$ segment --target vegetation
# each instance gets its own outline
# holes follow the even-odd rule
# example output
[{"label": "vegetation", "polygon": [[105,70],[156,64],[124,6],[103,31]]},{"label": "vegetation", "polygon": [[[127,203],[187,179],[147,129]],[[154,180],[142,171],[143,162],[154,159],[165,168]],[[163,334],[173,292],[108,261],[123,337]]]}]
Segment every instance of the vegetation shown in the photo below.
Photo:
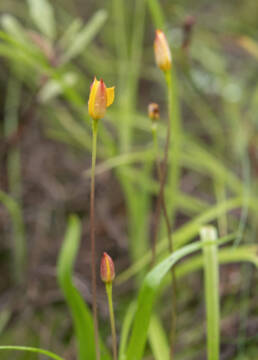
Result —
[{"label": "vegetation", "polygon": [[127,1],[119,0],[90,2],[50,0],[12,0],[0,4],[0,129],[1,133],[0,204],[0,265],[2,276],[0,284],[0,359],[112,360],[227,359],[245,360],[258,358],[257,336],[258,332],[257,281],[258,249],[256,242],[258,201],[257,180],[257,114],[258,101],[256,80],[258,51],[256,35],[258,5],[250,0],[209,3],[202,0],[196,2],[147,0]]}]

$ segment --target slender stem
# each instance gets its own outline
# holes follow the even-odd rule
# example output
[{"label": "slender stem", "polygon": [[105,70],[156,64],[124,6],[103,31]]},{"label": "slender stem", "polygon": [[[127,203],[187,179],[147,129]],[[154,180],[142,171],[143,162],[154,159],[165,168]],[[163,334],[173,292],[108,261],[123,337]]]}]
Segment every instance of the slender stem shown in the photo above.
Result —
[{"label": "slender stem", "polygon": [[[162,209],[164,216],[166,224],[169,243],[169,252],[173,252],[172,234],[171,227],[169,219],[169,217],[165,201],[164,187],[163,186],[161,197],[161,201]],[[160,162],[159,154],[159,150],[157,138],[157,132],[156,127],[153,127],[152,131],[153,135],[153,141],[155,150],[156,158],[156,164],[159,182],[161,183],[162,179],[162,168]],[[163,168],[167,168],[167,165],[163,164]]]},{"label": "slender stem", "polygon": [[113,360],[117,360],[117,339],[116,334],[115,319],[113,307],[112,294],[112,282],[108,283],[106,283],[106,290],[108,301],[110,318],[110,322],[112,335],[112,339],[113,355]]},{"label": "slender stem", "polygon": [[[171,138],[171,127],[174,123],[173,114],[173,106],[172,102],[173,90],[171,78],[171,71],[165,71],[165,77],[167,86],[168,106],[168,111],[169,115],[167,127],[167,136],[165,149],[164,162],[164,172],[163,176],[166,176],[170,148]],[[172,291],[171,298],[172,296],[171,311],[170,348],[170,356],[171,360],[174,358],[174,349],[176,334],[176,312],[177,302],[176,300],[177,286],[175,270],[175,266],[171,268],[172,282],[172,288],[171,286]],[[168,230],[169,233],[168,238],[168,249],[171,254],[174,250],[172,234],[172,225],[170,220],[168,220],[168,225],[169,223]],[[163,185],[162,194],[164,200],[164,187]],[[175,198],[171,200],[175,202]]]},{"label": "slender stem", "polygon": [[[170,348],[170,356],[173,360],[176,326],[176,295],[177,289],[176,276],[174,267],[171,269],[172,281],[171,291],[172,290],[171,296],[172,300],[171,307],[171,321]],[[164,188],[162,189],[161,200],[162,208],[166,224],[167,230],[168,245],[169,253],[173,253],[173,246],[172,231],[168,213],[165,201]],[[162,182],[162,169],[159,161],[158,148],[157,135],[155,129],[153,129],[153,138],[154,144],[156,151],[156,157],[158,174],[160,183]],[[164,164],[163,166],[165,167],[168,166]]]},{"label": "slender stem", "polygon": [[201,237],[204,244],[203,248],[204,264],[205,296],[206,310],[207,332],[207,338],[208,342],[207,355],[208,360],[219,360],[220,337],[219,328],[220,317],[219,300],[219,269],[217,251],[217,243],[216,245],[217,235],[216,230],[213,226],[209,226],[201,228]]},{"label": "slender stem", "polygon": [[100,360],[99,336],[98,325],[97,302],[97,296],[96,273],[96,265],[95,242],[95,169],[96,159],[97,143],[98,121],[93,119],[92,126],[92,135],[93,133],[92,142],[92,157],[91,178],[91,182],[90,205],[90,230],[91,252],[91,262],[92,282],[91,287],[92,285],[92,301],[93,311],[94,329],[95,339],[96,359]]},{"label": "slender stem", "polygon": [[[161,207],[163,211],[167,229],[168,235],[167,237],[168,241],[168,249],[171,254],[173,251],[173,246],[172,229],[167,210],[165,202],[164,190],[166,178],[168,163],[169,153],[171,138],[172,111],[172,94],[171,71],[165,72],[165,77],[167,85],[168,101],[168,110],[169,114],[167,127],[167,131],[166,142],[164,151],[163,168],[159,163],[158,149],[158,145],[156,131],[154,126],[152,130],[153,134],[153,139],[156,151],[157,163],[160,186],[159,194],[156,206],[154,228],[154,233],[152,247],[152,259],[151,266],[155,264],[157,240],[160,220]],[[170,349],[170,356],[172,360],[174,356],[174,347],[176,331],[176,295],[177,289],[175,271],[174,266],[171,270],[172,278],[172,285],[171,289],[172,291],[171,298],[172,296],[171,311],[171,320]]]},{"label": "slender stem", "polygon": [[[167,209],[165,202],[164,190],[164,186],[161,190],[162,190],[161,197],[161,204],[166,224],[167,229],[167,233],[169,244],[169,250],[170,254],[173,250],[172,235],[171,227],[169,219],[169,217]],[[162,168],[160,163],[159,152],[157,137],[157,128],[154,123],[152,130],[153,138],[154,150],[155,148],[156,165],[159,179],[160,185],[163,180],[162,173]],[[164,166],[166,168],[167,165],[163,164],[163,168]]]},{"label": "slender stem", "polygon": [[165,74],[166,84],[167,82],[168,108],[170,122],[169,125],[171,130],[170,131],[173,137],[169,150],[170,164],[171,164],[168,179],[168,184],[170,190],[168,194],[169,198],[168,200],[170,217],[170,222],[173,228],[175,217],[176,204],[177,204],[176,198],[178,194],[179,183],[180,169],[180,159],[181,137],[181,119],[178,98],[177,92],[176,77],[176,73],[174,68],[172,67],[171,71],[167,71]]}]

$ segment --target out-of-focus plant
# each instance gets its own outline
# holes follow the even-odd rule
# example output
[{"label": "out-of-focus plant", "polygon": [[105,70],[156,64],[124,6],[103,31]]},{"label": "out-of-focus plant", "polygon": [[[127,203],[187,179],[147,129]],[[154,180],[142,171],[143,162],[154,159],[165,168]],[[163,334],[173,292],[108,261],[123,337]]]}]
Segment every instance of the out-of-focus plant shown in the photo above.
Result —
[{"label": "out-of-focus plant", "polygon": [[[207,351],[218,357],[218,286],[212,287],[217,280],[211,276],[218,272],[218,263],[247,262],[258,266],[256,246],[239,243],[246,240],[251,231],[246,225],[249,211],[253,216],[258,212],[257,184],[250,179],[250,166],[255,144],[250,142],[252,130],[246,132],[246,123],[242,118],[242,109],[246,107],[246,118],[251,129],[255,128],[253,116],[257,107],[257,93],[250,103],[247,95],[243,96],[241,84],[227,70],[230,64],[221,54],[222,45],[217,35],[210,30],[203,33],[197,29],[197,35],[178,46],[178,30],[166,22],[166,17],[158,0],[136,0],[131,23],[126,22],[127,2],[120,0],[113,0],[109,18],[106,10],[98,10],[85,26],[79,18],[72,21],[68,15],[65,20],[66,30],[58,27],[52,2],[45,0],[28,0],[30,18],[26,23],[26,27],[13,16],[5,14],[1,16],[0,53],[3,58],[8,59],[8,67],[15,82],[10,81],[9,88],[15,95],[13,104],[14,114],[5,114],[5,121],[14,120],[11,127],[6,127],[5,138],[6,149],[11,148],[20,129],[17,120],[17,104],[21,99],[21,87],[24,83],[28,92],[34,93],[30,106],[47,115],[44,127],[48,136],[82,151],[92,151],[91,124],[85,105],[85,94],[93,72],[115,82],[118,88],[116,105],[111,109],[99,131],[98,155],[93,145],[94,177],[106,171],[114,170],[123,191],[127,211],[129,250],[132,264],[115,278],[114,285],[124,283],[133,277],[140,290],[137,298],[127,307],[121,331],[121,340],[118,349],[119,360],[140,360],[151,351],[156,360],[168,360],[170,356],[170,347],[160,313],[154,310],[154,303],[170,285],[169,271],[181,259],[174,272],[178,278],[203,268],[206,275],[206,296],[208,331]],[[166,32],[169,45],[173,45],[173,60],[172,73],[167,75],[169,113],[172,137],[169,153],[168,180],[163,189],[171,225],[177,224],[176,220],[177,209],[187,220],[173,231],[174,253],[169,253],[163,224],[157,243],[155,256],[157,265],[147,272],[153,256],[149,247],[149,216],[152,197],[160,194],[160,183],[151,177],[153,161],[156,156],[149,145],[149,125],[147,117],[138,110],[139,81],[155,81],[158,87],[159,75],[153,65],[149,64],[143,52],[145,16],[147,6],[156,27]],[[58,280],[72,317],[79,359],[97,360],[94,338],[94,322],[89,308],[76,288],[72,275],[80,239],[80,221],[76,216],[69,220],[57,267]],[[1,198],[12,216],[17,241],[24,229],[19,195],[20,189],[14,187],[11,196],[18,194],[17,203],[5,194]],[[210,250],[204,240],[191,243],[198,235],[200,227],[209,223],[218,223],[219,239],[214,240]],[[191,131],[181,131],[180,100],[184,103],[185,109],[197,120],[185,124]],[[243,37],[234,41],[257,58],[256,43]],[[112,30],[112,38],[107,31],[102,31],[101,46],[92,42],[108,17]],[[10,350],[35,351],[60,360],[57,355],[35,348],[2,347],[0,350]],[[101,359],[112,359],[104,344],[103,335],[100,330],[100,343]],[[157,140],[164,143],[167,135],[166,126],[160,122]],[[17,153],[8,153],[10,169],[20,161]],[[228,246],[218,249],[218,260],[214,261],[214,249],[235,239],[235,247]],[[219,113],[208,99],[212,94],[221,105]],[[179,187],[179,176],[182,172],[187,186]],[[224,155],[230,147],[232,166]],[[172,11],[183,12],[183,7],[177,5]],[[213,301],[217,319],[211,317]],[[22,260],[15,246],[17,264]],[[164,102],[162,83],[159,100]],[[10,171],[8,181],[13,184],[14,177]],[[205,255],[190,255],[202,249]],[[96,155],[102,160],[95,168]],[[178,352],[183,358],[187,348]],[[214,330],[216,334],[215,341],[210,340]],[[7,107],[12,98],[9,93]],[[148,339],[151,348],[145,347]],[[84,173],[90,177],[90,170]],[[94,132],[93,144],[96,139]]]}]

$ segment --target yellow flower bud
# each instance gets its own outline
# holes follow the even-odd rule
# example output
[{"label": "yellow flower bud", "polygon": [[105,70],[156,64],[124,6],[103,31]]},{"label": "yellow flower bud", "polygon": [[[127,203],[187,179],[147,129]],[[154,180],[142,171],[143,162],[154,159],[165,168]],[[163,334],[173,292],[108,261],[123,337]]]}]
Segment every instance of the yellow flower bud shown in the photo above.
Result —
[{"label": "yellow flower bud", "polygon": [[159,106],[157,103],[150,103],[148,106],[148,114],[149,118],[153,121],[157,121],[160,117]]},{"label": "yellow flower bud", "polygon": [[92,119],[97,120],[103,118],[105,115],[107,107],[108,107],[113,103],[114,99],[114,87],[108,88],[106,86],[102,78],[99,82],[95,77],[93,82],[91,86],[89,99],[88,104],[88,110],[90,115]]},{"label": "yellow flower bud", "polygon": [[101,280],[105,283],[110,283],[114,280],[115,276],[115,269],[113,261],[111,257],[105,252],[104,252],[101,260],[100,269]]},{"label": "yellow flower bud", "polygon": [[154,49],[155,57],[157,65],[161,70],[166,71],[170,69],[171,67],[171,63],[172,59],[170,50],[165,34],[160,30],[156,30],[156,36],[154,42]]}]

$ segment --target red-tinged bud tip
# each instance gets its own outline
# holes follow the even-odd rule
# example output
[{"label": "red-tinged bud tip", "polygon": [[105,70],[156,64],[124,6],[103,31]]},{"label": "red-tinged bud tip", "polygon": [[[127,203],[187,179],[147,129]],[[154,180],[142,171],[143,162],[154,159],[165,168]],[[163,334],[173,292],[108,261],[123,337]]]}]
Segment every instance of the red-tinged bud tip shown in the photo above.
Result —
[{"label": "red-tinged bud tip", "polygon": [[114,263],[111,257],[105,252],[104,251],[101,261],[100,268],[100,272],[101,280],[105,283],[110,283],[114,280],[115,276],[115,270]]}]

